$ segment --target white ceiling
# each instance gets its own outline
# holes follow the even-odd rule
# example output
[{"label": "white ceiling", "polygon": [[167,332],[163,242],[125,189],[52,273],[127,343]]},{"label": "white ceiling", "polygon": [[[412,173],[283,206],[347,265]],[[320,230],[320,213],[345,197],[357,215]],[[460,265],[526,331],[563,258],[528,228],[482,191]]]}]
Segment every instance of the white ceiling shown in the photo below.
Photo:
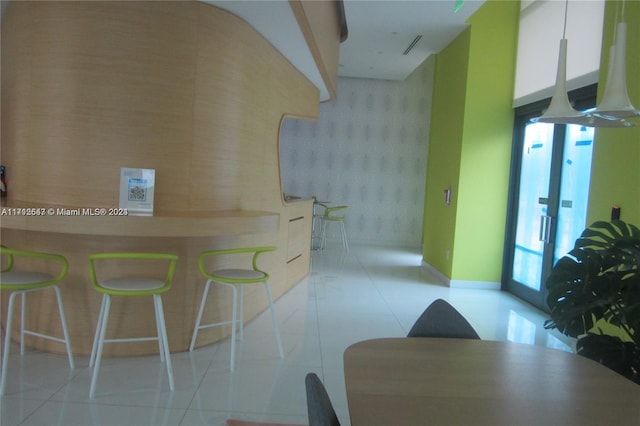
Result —
[{"label": "white ceiling", "polygon": [[[347,41],[341,43],[338,76],[349,77],[403,80],[431,54],[439,52],[466,28],[465,22],[486,0],[464,0],[462,8],[455,13],[457,0],[343,0],[349,35]],[[319,89],[321,102],[329,99],[328,91],[313,60],[287,0],[202,0],[238,15],[250,24],[270,42]],[[406,56],[402,54],[418,35],[423,36]],[[2,15],[9,1],[2,0]]]},{"label": "white ceiling", "polygon": [[[465,22],[486,0],[464,0],[462,8],[455,13],[457,0],[343,0],[349,35],[346,41],[341,44],[338,75],[344,77],[372,78],[376,79],[403,80],[431,54],[439,52],[467,27]],[[237,15],[247,21],[279,50],[319,88],[321,101],[329,100],[329,94],[304,40],[287,0],[203,0]],[[418,35],[423,36],[406,56],[402,54]]]},{"label": "white ceiling", "polygon": [[[381,1],[361,0],[344,0],[345,12],[350,37],[341,45],[339,76],[399,80],[403,80],[431,54],[439,52],[467,27],[465,22],[482,4],[485,0],[465,0],[461,9],[455,13],[456,0],[416,0],[412,1],[390,0]],[[422,37],[407,55],[402,54],[419,34]]]}]

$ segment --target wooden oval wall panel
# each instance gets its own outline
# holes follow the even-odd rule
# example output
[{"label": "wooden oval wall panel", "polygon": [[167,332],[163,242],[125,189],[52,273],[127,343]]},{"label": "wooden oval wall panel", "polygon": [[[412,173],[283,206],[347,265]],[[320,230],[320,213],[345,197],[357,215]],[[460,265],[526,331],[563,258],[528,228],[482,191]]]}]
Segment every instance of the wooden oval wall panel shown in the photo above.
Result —
[{"label": "wooden oval wall panel", "polygon": [[156,168],[155,211],[186,210],[275,209],[281,205],[277,144],[280,119],[285,114],[317,117],[318,90],[244,21],[223,10],[198,2],[11,2],[2,25],[2,158],[11,178],[11,199],[48,204],[94,207],[117,207],[120,167]]},{"label": "wooden oval wall panel", "polygon": [[[319,91],[247,23],[232,14],[203,3],[151,1],[137,2],[10,2],[2,21],[2,86],[1,153],[9,181],[8,205],[22,206],[118,207],[120,167],[151,168],[156,170],[154,218],[128,218],[116,232],[107,231],[119,226],[113,219],[60,217],[25,220],[8,220],[2,223],[2,243],[12,247],[61,253],[69,258],[69,274],[61,287],[75,353],[89,354],[101,298],[88,283],[87,254],[104,251],[154,251],[175,253],[180,257],[173,286],[164,301],[171,351],[187,350],[204,282],[197,269],[197,256],[201,250],[258,245],[276,245],[279,250],[266,256],[262,267],[270,272],[273,292],[277,298],[308,273],[312,201],[306,201],[290,206],[283,203],[279,174],[278,147],[280,121],[284,115],[318,117]],[[127,319],[137,323],[136,331],[154,333],[152,306],[143,300],[129,300],[112,314],[115,330],[127,326]],[[58,323],[49,318],[50,309],[42,306],[56,306],[54,297],[41,292],[30,297],[29,322],[43,332],[60,334]],[[249,291],[245,303],[245,321],[254,317],[268,306],[263,290]],[[213,302],[205,315],[212,320],[229,318],[228,294],[212,294]],[[157,344],[128,349],[106,349],[108,354],[124,355],[157,351]],[[53,351],[65,351],[58,343],[29,338],[26,345]],[[226,337],[223,329],[202,332],[198,346]],[[132,234],[123,235],[126,223],[133,227],[133,219],[149,220]],[[304,218],[294,235],[289,235],[290,216]],[[302,253],[293,262],[288,257],[290,244]],[[202,221],[201,234],[194,234],[195,221]],[[229,229],[215,231],[229,222]],[[20,338],[14,326],[13,337]]]}]

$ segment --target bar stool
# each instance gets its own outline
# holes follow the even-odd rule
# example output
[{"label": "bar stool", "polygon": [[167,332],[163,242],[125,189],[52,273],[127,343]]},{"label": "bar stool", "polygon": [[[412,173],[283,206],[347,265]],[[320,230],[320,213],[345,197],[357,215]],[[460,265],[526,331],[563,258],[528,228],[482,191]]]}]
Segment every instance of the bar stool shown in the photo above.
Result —
[{"label": "bar stool", "polygon": [[[257,264],[259,255],[266,252],[275,251],[276,247],[268,247],[258,247],[229,249],[205,251],[200,254],[198,262],[201,273],[207,279],[189,349],[193,351],[199,329],[201,329],[230,324],[232,326],[230,370],[234,371],[235,359],[236,323],[240,324],[240,340],[243,340],[243,301],[244,285],[263,283],[266,291],[280,357],[284,358],[283,348],[275,313],[271,291],[268,282],[269,274],[259,269]],[[232,288],[233,293],[232,320],[206,324],[201,324],[203,312],[212,282]],[[204,260],[212,256],[244,254],[253,252],[251,269],[228,268],[215,270],[211,272],[207,271]]]},{"label": "bar stool", "polygon": [[[104,343],[144,341],[158,341],[161,362],[165,362],[169,381],[170,390],[174,391],[174,382],[161,295],[170,289],[176,264],[178,257],[170,254],[150,253],[102,253],[89,256],[90,279],[95,290],[103,294],[102,302],[90,359],[90,367],[94,367],[89,394],[90,398],[94,397],[96,385],[100,367]],[[143,296],[153,296],[157,331],[157,336],[120,338],[105,339],[107,324],[112,296],[136,297]],[[144,277],[128,276],[110,279],[102,281],[97,278],[96,265],[97,261],[116,261],[121,260],[136,262],[145,261],[168,261],[168,271],[164,280]]]},{"label": "bar stool", "polygon": [[328,223],[339,223],[340,227],[342,241],[344,250],[348,251],[349,249],[346,231],[344,223],[345,223],[344,211],[349,207],[345,205],[331,207],[324,205],[325,209],[324,214],[322,221],[321,240],[321,249],[324,249],[326,245],[326,228]]},{"label": "bar stool", "polygon": [[[7,379],[9,354],[10,348],[12,321],[15,297],[19,294],[21,295],[21,313],[20,340],[21,354],[24,355],[24,335],[31,335],[63,343],[66,347],[70,368],[74,370],[74,363],[63,305],[58,283],[66,276],[68,269],[68,260],[62,255],[30,251],[12,249],[0,246],[0,255],[6,256],[6,263],[0,274],[0,290],[12,290],[9,300],[6,324],[6,330],[2,368],[2,377],[0,387],[0,395],[4,395]],[[64,339],[58,337],[37,332],[25,328],[26,318],[26,303],[27,293],[51,288],[55,290]],[[31,271],[23,271],[13,270],[14,258],[22,258],[41,259],[58,263],[61,269],[57,276],[45,272]]]}]

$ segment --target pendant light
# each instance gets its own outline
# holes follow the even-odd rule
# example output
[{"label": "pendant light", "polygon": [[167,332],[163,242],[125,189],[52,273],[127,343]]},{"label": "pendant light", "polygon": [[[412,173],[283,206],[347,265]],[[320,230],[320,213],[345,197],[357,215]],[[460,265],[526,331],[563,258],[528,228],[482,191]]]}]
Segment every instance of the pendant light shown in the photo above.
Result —
[{"label": "pendant light", "polygon": [[560,45],[555,87],[553,95],[549,106],[542,116],[530,120],[536,122],[563,124],[568,124],[577,123],[578,119],[586,118],[586,114],[582,112],[575,110],[569,102],[566,86],[566,65],[567,47],[566,30],[567,20],[568,0],[565,0],[565,7],[563,36],[560,41]]},{"label": "pendant light", "polygon": [[[562,40],[560,40],[560,52],[558,56],[558,70],[556,76],[556,85],[549,106],[542,116],[530,120],[535,123],[572,124],[593,127],[630,127],[636,125],[625,120],[620,116],[607,115],[600,113],[596,113],[595,108],[585,112],[578,111],[571,105],[567,91],[567,41],[566,37],[567,27],[567,12],[569,5],[569,0],[565,0],[564,19],[564,27],[562,31]],[[609,76],[615,75],[611,69],[614,65],[613,62],[610,66],[610,70]],[[623,90],[626,97],[626,84]],[[624,54],[621,59],[624,61]]]},{"label": "pendant light", "polygon": [[624,20],[624,15],[625,1],[622,1],[622,9],[620,23],[616,18],[615,35],[614,42],[610,50],[610,59],[607,80],[602,100],[593,112],[594,115],[605,119],[614,120],[640,116],[640,111],[633,106],[629,98],[626,83],[626,42],[627,24]]},{"label": "pendant light", "polygon": [[595,114],[595,108],[591,108],[584,111],[584,116],[574,119],[566,124],[574,124],[598,128],[632,127],[636,125],[630,122],[623,119],[608,117],[603,117]]},{"label": "pendant light", "polygon": [[549,106],[542,116],[532,119],[532,121],[537,122],[561,124],[570,124],[575,122],[580,118],[585,118],[585,114],[573,108],[569,101],[566,86],[566,61],[567,41],[564,37],[560,42],[560,50],[558,67],[554,92]]}]

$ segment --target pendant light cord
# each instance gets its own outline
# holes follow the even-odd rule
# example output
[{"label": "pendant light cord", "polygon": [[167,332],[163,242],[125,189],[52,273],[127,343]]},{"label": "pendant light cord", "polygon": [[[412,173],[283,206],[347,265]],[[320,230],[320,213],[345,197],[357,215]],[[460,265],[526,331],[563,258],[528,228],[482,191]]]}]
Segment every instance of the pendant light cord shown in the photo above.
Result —
[{"label": "pendant light cord", "polygon": [[613,40],[612,45],[615,45],[617,41],[617,34],[616,27],[617,29],[617,24],[625,21],[624,16],[625,12],[626,0],[616,0],[615,18],[614,20],[615,24],[613,27]]},{"label": "pendant light cord", "polygon": [[561,38],[565,39],[566,37],[567,19],[568,4],[569,0],[565,0],[565,7],[564,20],[563,33],[563,37]]}]

